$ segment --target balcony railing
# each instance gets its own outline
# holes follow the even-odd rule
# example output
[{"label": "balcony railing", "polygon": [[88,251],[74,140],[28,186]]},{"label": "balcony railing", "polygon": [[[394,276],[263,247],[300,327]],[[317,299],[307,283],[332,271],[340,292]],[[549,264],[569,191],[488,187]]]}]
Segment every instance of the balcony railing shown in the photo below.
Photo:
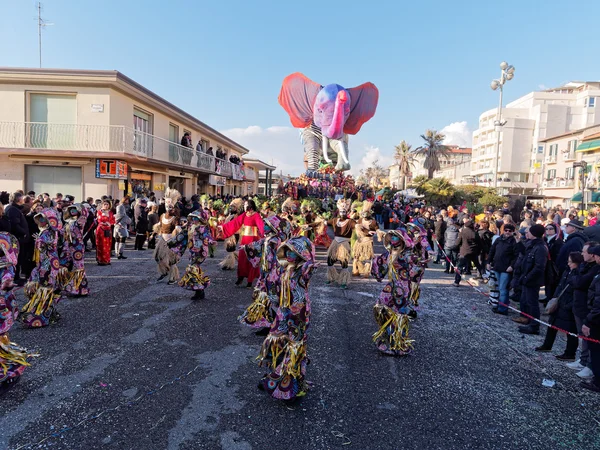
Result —
[{"label": "balcony railing", "polygon": [[[0,148],[29,149],[73,151],[88,153],[90,157],[100,153],[111,153],[135,156],[154,160],[193,169],[204,172],[215,173],[231,178],[234,174],[233,163],[223,160],[218,160],[213,156],[198,152],[194,149],[182,146],[159,137],[123,126],[36,123],[30,122],[0,122]],[[236,165],[237,174],[242,173]],[[249,171],[250,177],[254,176],[253,171]],[[240,180],[245,178],[237,176]]]}]

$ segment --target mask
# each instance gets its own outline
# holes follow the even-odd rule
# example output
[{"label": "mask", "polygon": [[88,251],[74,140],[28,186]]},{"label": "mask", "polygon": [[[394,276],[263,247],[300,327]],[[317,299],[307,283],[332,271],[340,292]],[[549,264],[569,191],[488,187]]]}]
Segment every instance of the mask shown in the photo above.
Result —
[{"label": "mask", "polygon": [[401,242],[401,240],[399,236],[392,235],[390,240],[393,247],[397,247],[400,246]]}]

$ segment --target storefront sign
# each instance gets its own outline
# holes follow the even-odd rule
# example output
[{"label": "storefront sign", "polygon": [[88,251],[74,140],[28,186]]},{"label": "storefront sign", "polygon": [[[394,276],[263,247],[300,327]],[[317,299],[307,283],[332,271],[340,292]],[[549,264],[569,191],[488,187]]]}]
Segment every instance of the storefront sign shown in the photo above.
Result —
[{"label": "storefront sign", "polygon": [[226,184],[226,178],[221,176],[213,175],[209,175],[209,182],[208,180],[209,185],[218,186],[225,186]]},{"label": "storefront sign", "polygon": [[163,183],[158,183],[154,185],[154,191],[164,191],[165,189],[165,184]]},{"label": "storefront sign", "polygon": [[104,111],[104,104],[91,104],[91,112],[96,113],[103,113]]},{"label": "storefront sign", "polygon": [[112,159],[96,159],[96,178],[111,179],[126,180],[128,172],[127,163],[123,161]]},{"label": "storefront sign", "polygon": [[232,164],[232,175],[234,180],[240,180],[238,181],[244,180],[244,173],[242,169],[239,165],[235,164]]}]

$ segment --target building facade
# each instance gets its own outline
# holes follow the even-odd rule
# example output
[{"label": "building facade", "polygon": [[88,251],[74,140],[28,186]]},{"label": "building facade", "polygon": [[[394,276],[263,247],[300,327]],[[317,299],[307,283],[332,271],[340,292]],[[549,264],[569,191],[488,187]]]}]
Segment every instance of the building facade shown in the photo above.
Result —
[{"label": "building facade", "polygon": [[272,189],[273,172],[276,167],[268,164],[260,160],[246,157],[244,160],[245,167],[253,168],[254,176],[254,181],[250,184],[248,184],[248,193],[252,195],[260,194],[259,195],[271,196],[276,191]]},{"label": "building facade", "polygon": [[[79,201],[88,197],[100,198],[104,194],[115,198],[127,194],[144,195],[153,190],[160,199],[167,187],[176,188],[186,197],[198,193],[242,195],[248,193],[248,185],[254,185],[258,177],[254,168],[244,166],[242,158],[250,151],[117,71],[64,70],[0,68],[0,177],[3,183],[2,189],[71,194]],[[182,146],[186,132],[191,140]]]},{"label": "building facade", "polygon": [[[472,149],[465,147],[461,147],[454,145],[448,145],[449,153],[447,158],[441,157],[440,160],[440,171],[435,171],[433,177],[438,178],[443,176],[442,173],[446,168],[451,167],[471,159]],[[428,176],[428,170],[423,167],[425,158],[422,154],[415,157],[414,168],[412,172],[412,177],[416,177],[421,175]]]},{"label": "building facade", "polygon": [[497,109],[491,109],[483,113],[479,119],[479,128],[473,132],[473,152],[471,164],[471,175],[477,184],[488,186],[494,186],[494,167],[496,159],[496,144],[499,132],[498,187],[505,192],[540,191],[543,177],[542,168],[544,161],[544,139],[595,125],[600,124],[600,114],[596,114],[596,97],[600,96],[600,82],[571,82],[560,87],[539,92],[532,92],[506,105],[502,112],[502,120],[507,123],[498,130],[495,124]]}]

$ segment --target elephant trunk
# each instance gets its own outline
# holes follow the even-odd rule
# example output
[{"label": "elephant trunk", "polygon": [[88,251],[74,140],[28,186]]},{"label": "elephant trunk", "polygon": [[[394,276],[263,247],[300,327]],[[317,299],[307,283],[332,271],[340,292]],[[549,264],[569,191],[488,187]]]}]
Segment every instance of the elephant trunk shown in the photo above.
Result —
[{"label": "elephant trunk", "polygon": [[345,90],[341,90],[337,93],[335,104],[332,122],[328,128],[323,134],[330,138],[335,139],[339,139],[342,137],[343,133],[344,120],[345,116],[344,112],[345,108],[345,104],[348,100],[348,96]]}]

